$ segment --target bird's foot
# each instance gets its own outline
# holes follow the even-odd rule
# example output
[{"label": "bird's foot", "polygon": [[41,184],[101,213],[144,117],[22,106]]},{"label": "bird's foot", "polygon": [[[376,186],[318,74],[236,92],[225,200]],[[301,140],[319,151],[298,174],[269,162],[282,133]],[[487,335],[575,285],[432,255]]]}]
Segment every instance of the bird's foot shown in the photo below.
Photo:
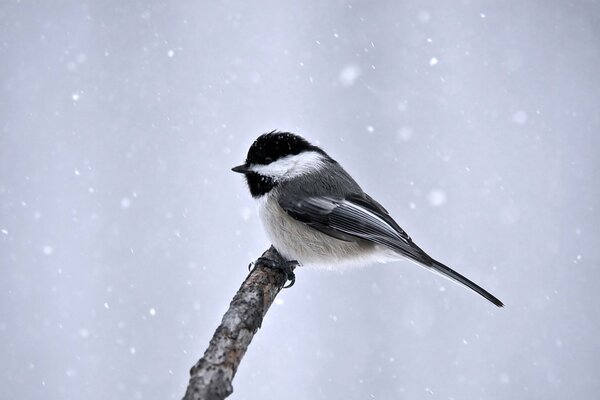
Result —
[{"label": "bird's foot", "polygon": [[290,261],[287,260],[282,262],[278,262],[266,257],[259,257],[254,263],[250,263],[249,270],[258,265],[261,265],[269,268],[281,270],[285,274],[286,278],[290,283],[282,287],[285,288],[289,288],[293,286],[295,282],[295,278],[294,269],[301,264],[299,262],[294,260]]}]

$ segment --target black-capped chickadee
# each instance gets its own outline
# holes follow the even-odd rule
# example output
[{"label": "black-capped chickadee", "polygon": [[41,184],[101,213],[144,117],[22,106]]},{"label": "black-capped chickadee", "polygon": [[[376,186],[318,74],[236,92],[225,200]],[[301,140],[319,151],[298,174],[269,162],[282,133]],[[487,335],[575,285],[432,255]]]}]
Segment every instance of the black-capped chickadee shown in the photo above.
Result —
[{"label": "black-capped chickadee", "polygon": [[504,306],[500,300],[473,282],[427,255],[392,218],[385,208],[364,192],[351,176],[323,150],[297,135],[290,133],[273,131],[262,135],[250,146],[245,163],[231,170],[245,175],[251,194],[259,203],[259,213],[269,238],[278,252],[286,259],[301,264],[331,265],[383,262],[405,258],[466,286],[499,307]]}]

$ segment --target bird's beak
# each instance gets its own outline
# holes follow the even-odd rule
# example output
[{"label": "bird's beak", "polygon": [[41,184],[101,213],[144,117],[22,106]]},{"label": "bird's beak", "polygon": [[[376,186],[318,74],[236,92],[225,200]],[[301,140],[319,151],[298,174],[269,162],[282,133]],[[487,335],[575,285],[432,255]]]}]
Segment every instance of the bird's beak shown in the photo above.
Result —
[{"label": "bird's beak", "polygon": [[245,174],[249,172],[250,172],[250,170],[248,166],[244,164],[232,168],[232,171],[239,173]]}]

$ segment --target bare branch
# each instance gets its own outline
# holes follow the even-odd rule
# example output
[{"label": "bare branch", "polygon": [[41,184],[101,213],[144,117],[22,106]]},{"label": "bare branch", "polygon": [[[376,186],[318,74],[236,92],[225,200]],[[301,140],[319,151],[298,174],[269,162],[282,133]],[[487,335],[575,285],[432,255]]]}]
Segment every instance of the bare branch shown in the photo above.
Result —
[{"label": "bare branch", "polygon": [[[286,282],[286,274],[279,270],[257,265],[247,277],[234,297],[228,310],[224,315],[221,324],[216,330],[204,355],[190,370],[190,380],[183,400],[223,400],[233,392],[232,381],[240,363],[255,333],[261,326],[263,318],[279,292]],[[279,263],[286,262],[272,246],[261,256]]]}]

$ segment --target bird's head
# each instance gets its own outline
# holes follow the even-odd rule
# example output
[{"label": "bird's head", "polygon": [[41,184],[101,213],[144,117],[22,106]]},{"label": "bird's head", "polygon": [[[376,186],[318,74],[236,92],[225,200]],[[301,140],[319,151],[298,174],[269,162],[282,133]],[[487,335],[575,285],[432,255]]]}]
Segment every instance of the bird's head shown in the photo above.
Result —
[{"label": "bird's head", "polygon": [[244,164],[232,168],[233,171],[244,174],[253,197],[260,197],[270,191],[280,183],[317,170],[321,168],[325,160],[329,159],[326,153],[321,149],[300,136],[292,133],[273,131],[259,136],[250,147]]}]

